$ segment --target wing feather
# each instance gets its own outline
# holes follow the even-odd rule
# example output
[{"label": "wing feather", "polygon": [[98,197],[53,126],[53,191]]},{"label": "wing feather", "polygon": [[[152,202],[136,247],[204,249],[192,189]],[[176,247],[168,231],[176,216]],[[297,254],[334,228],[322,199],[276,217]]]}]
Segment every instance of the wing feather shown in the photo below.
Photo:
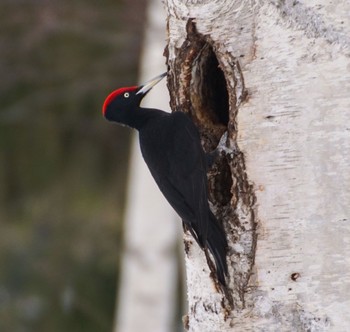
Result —
[{"label": "wing feather", "polygon": [[143,156],[158,186],[168,201],[183,220],[194,231],[197,236],[197,240],[202,247],[206,246],[207,233],[209,220],[209,209],[207,195],[206,161],[204,152],[201,146],[198,130],[188,116],[180,112],[175,112],[162,119],[162,121],[153,121],[151,125],[144,128],[140,133],[140,143]]}]

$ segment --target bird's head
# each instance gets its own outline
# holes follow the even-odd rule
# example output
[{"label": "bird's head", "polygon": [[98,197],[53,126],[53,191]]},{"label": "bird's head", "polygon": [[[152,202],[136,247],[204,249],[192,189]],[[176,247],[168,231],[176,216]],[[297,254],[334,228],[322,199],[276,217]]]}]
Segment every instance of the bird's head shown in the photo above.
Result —
[{"label": "bird's head", "polygon": [[109,94],[105,100],[103,105],[102,112],[104,116],[107,120],[112,121],[123,123],[124,118],[126,117],[128,113],[138,108],[142,100],[150,90],[166,76],[165,72],[142,85],[138,86],[126,87],[118,89]]}]

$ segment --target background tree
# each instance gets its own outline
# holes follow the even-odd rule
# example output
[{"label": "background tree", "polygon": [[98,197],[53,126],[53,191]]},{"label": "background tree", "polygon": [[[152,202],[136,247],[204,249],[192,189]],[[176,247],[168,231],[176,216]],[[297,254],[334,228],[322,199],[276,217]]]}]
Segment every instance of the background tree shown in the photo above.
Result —
[{"label": "background tree", "polygon": [[0,224],[0,332],[86,331],[110,332],[113,324],[116,288],[119,271],[119,259],[122,255],[121,236],[123,232],[122,216],[124,208],[130,137],[128,129],[109,126],[101,115],[101,108],[105,95],[114,87],[136,83],[144,26],[146,0],[109,0],[98,3],[94,0],[58,1],[35,0],[19,1],[5,0],[0,2]]},{"label": "background tree", "polygon": [[[179,293],[178,255],[180,223],[177,219],[172,209],[159,190],[146,165],[141,155],[138,139],[138,133],[134,132],[134,142],[132,148],[132,157],[130,162],[124,236],[124,248],[121,269],[120,290],[116,315],[115,331],[126,332],[153,332],[174,331],[179,319],[178,307],[179,301],[182,297],[182,288]],[[157,0],[151,0],[148,5],[146,28],[144,32],[141,65],[141,76],[138,82],[143,83],[166,70],[164,58],[162,54],[166,43],[166,16],[163,5]],[[164,79],[147,96],[141,104],[145,107],[153,107],[169,111],[169,96]]]},{"label": "background tree", "polygon": [[222,134],[228,131],[228,139],[223,145],[224,150],[209,175],[212,209],[225,227],[230,246],[228,261],[230,274],[226,296],[216,290],[203,254],[191,237],[186,236],[189,313],[186,324],[190,331],[346,331],[350,325],[348,310],[350,303],[350,262],[348,254],[350,247],[350,111],[350,63],[349,54],[350,40],[349,1],[339,1],[332,3],[320,0],[311,4],[303,1],[242,1],[166,0],[169,40],[166,52],[170,78],[168,82],[172,110],[188,112],[201,131],[203,147],[210,152],[217,144]]}]

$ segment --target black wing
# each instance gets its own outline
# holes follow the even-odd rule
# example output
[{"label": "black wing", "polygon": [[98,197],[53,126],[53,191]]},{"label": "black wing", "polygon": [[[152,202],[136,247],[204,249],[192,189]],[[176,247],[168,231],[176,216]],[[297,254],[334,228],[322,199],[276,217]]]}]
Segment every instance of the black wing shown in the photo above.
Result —
[{"label": "black wing", "polygon": [[176,112],[171,114],[165,114],[157,118],[153,119],[140,131],[140,145],[143,156],[158,186],[168,201],[190,229],[193,234],[194,231],[196,239],[203,249],[206,245],[207,233],[210,213],[207,196],[207,188],[206,161],[204,152],[201,146],[198,130],[186,114],[180,112]]}]

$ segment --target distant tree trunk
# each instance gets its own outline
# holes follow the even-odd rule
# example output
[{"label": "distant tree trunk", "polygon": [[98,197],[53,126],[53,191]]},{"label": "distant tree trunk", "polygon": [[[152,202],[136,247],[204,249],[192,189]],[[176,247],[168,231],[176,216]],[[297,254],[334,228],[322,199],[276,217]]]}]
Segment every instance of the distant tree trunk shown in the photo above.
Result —
[{"label": "distant tree trunk", "polygon": [[200,129],[204,148],[208,151],[214,149],[223,133],[228,130],[226,149],[209,173],[210,195],[213,211],[225,227],[230,247],[228,259],[230,274],[226,296],[216,290],[203,253],[188,234],[185,238],[187,253],[187,278],[189,309],[186,326],[191,331],[348,331],[350,324],[350,59],[350,2],[345,0],[333,2],[322,0],[315,2],[280,0],[266,2],[221,0],[166,0],[169,38],[166,54],[169,68],[169,87],[172,109],[189,113]]},{"label": "distant tree trunk", "polygon": [[[177,299],[176,289],[178,272],[177,271],[178,222],[173,211],[161,194],[141,157],[137,136],[133,143],[129,174],[128,196],[125,221],[125,242],[121,272],[121,276],[115,328],[115,332],[160,332],[171,331],[174,324]],[[165,15],[164,10],[158,0],[150,1],[141,65],[141,83],[165,71],[164,57],[162,55],[165,44]],[[164,83],[158,85],[156,90],[148,95],[143,104],[164,109],[169,109],[169,97]]]}]

